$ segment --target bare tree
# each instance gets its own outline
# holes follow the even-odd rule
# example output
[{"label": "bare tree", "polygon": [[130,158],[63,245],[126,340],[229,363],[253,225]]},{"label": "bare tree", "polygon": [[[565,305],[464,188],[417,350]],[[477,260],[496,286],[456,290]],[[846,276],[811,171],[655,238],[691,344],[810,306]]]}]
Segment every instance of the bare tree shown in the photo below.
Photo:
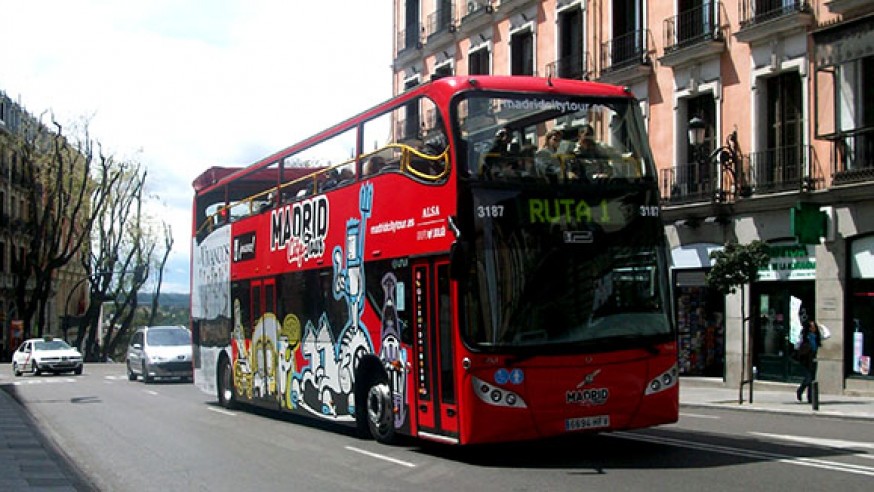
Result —
[{"label": "bare tree", "polygon": [[160,293],[163,277],[163,273],[174,243],[174,240],[172,234],[172,229],[169,224],[165,223],[164,222],[163,227],[165,243],[165,248],[164,253],[160,261],[159,268],[157,269],[158,275],[156,283],[155,292],[152,299],[152,303],[147,325],[152,326],[154,323],[158,310]]},{"label": "bare tree", "polygon": [[20,317],[24,323],[23,338],[32,336],[35,321],[37,335],[42,337],[46,322],[46,305],[53,291],[53,283],[58,271],[87,248],[92,225],[102,211],[113,181],[110,171],[112,159],[102,154],[99,144],[92,140],[86,130],[80,142],[70,143],[59,123],[53,121],[56,131],[51,131],[35,120],[28,120],[13,139],[14,150],[20,164],[20,172],[27,191],[26,220],[23,225],[26,246],[20,249],[18,261],[13,263],[15,278],[15,297]]},{"label": "bare tree", "polygon": [[140,223],[142,215],[142,198],[146,175],[136,163],[119,163],[112,171],[117,178],[111,191],[111,197],[95,221],[90,253],[82,257],[84,267],[90,274],[89,307],[82,319],[82,328],[78,332],[74,344],[83,349],[86,360],[101,360],[101,342],[98,331],[104,302],[113,303],[113,320],[109,325],[109,338],[117,321],[130,317],[137,304],[137,293],[148,276],[146,259],[152,254],[147,245],[143,245]]},{"label": "bare tree", "polygon": [[[147,173],[139,164],[128,162],[113,170],[120,176],[114,183],[110,199],[95,222],[90,254],[83,258],[84,266],[91,274],[89,307],[84,316],[82,325],[86,330],[80,330],[74,343],[83,349],[85,356],[88,360],[104,360],[116,353],[119,343],[128,339],[138,308],[138,295],[144,288],[153,271],[158,272],[152,312],[156,311],[163,271],[173,243],[171,231],[167,224],[160,232],[155,226],[155,220],[144,211]],[[162,235],[166,250],[161,253],[157,250]]]}]

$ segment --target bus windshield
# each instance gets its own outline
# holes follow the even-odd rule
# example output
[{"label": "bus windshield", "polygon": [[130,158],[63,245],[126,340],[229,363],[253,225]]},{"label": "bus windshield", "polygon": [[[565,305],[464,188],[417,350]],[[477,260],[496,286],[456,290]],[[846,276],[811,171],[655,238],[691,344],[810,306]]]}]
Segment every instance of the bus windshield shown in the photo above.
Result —
[{"label": "bus windshield", "polygon": [[485,350],[543,347],[575,351],[588,343],[600,350],[612,342],[618,347],[663,341],[673,334],[668,312],[664,240],[652,160],[634,99],[593,99],[529,95],[489,96],[476,93],[457,102],[456,134],[467,143],[460,145],[459,166],[467,165],[473,217],[469,252],[460,285],[464,339],[470,346]]},{"label": "bus windshield", "polygon": [[630,98],[579,97],[529,94],[491,95],[475,92],[460,100],[456,108],[456,122],[465,155],[459,155],[459,161],[466,164],[466,173],[477,179],[495,181],[522,181],[543,180],[551,183],[596,180],[606,178],[654,178],[654,168],[636,101]]}]

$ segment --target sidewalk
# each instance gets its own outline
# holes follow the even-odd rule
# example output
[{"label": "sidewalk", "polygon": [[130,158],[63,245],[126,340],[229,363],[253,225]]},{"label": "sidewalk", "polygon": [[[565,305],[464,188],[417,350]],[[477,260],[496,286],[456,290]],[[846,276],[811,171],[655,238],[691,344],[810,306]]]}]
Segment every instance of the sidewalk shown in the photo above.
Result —
[{"label": "sidewalk", "polygon": [[803,404],[797,401],[795,391],[798,385],[755,381],[753,385],[753,403],[749,402],[749,385],[743,387],[743,403],[739,403],[739,387],[728,387],[720,380],[714,380],[707,378],[680,378],[680,406],[688,408],[718,408],[727,410],[763,412],[851,419],[874,420],[874,397],[819,394],[819,408],[815,410],[812,404],[808,403],[804,394]]},{"label": "sidewalk", "polygon": [[0,388],[0,491],[87,491],[95,490],[55,447],[33,421],[25,409],[7,392],[6,388]]}]

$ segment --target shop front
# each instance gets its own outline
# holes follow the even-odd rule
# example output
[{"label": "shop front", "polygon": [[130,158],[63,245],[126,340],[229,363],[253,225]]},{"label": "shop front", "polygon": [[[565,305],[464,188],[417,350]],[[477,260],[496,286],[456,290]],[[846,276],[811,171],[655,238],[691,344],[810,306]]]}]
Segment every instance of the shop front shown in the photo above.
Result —
[{"label": "shop front", "polygon": [[725,298],[706,285],[706,275],[710,268],[709,252],[720,248],[719,244],[689,244],[672,250],[673,270],[673,296],[678,332],[680,374],[691,376],[723,377],[725,369]]},{"label": "shop front", "polygon": [[758,379],[782,382],[793,382],[800,381],[802,374],[800,365],[792,359],[793,345],[805,320],[814,316],[816,295],[815,288],[816,267],[814,246],[788,243],[769,245],[770,263],[766,268],[760,270],[758,280],[752,284],[751,293],[752,312],[751,317],[753,366],[757,369]]},{"label": "shop front", "polygon": [[874,234],[853,240],[850,245],[851,276],[849,286],[848,313],[844,339],[846,352],[844,359],[846,363],[845,372],[849,378],[874,380],[874,373],[871,369],[871,358],[874,353]]}]

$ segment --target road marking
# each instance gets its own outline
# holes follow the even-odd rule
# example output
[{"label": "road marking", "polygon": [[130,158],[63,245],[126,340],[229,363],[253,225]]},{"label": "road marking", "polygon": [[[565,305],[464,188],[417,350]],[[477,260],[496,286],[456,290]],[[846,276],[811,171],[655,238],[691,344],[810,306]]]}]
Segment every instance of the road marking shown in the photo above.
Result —
[{"label": "road marking", "polygon": [[238,415],[234,412],[229,411],[224,409],[211,407],[207,407],[208,410],[225,415],[231,416],[235,416]]},{"label": "road marking", "polygon": [[142,390],[145,392],[151,395],[155,396],[159,395],[159,393],[155,391],[151,390]]},{"label": "road marking", "polygon": [[32,379],[21,381],[15,381],[10,384],[16,386],[28,385],[51,384],[67,383],[72,382],[76,382],[76,380],[71,378],[55,378],[51,379]]},{"label": "road marking", "polygon": [[129,378],[125,375],[108,375],[103,377],[105,378],[103,379],[112,380],[126,380]]},{"label": "road marking", "polygon": [[364,450],[350,446],[345,446],[346,449],[351,451],[365,455],[371,457],[397,464],[407,467],[412,468],[416,467],[416,465],[412,463],[404,461],[394,458],[380,454]]},{"label": "road marking", "polygon": [[832,461],[786,455],[731,447],[677,439],[663,436],[652,436],[641,434],[636,434],[620,431],[613,434],[622,438],[639,441],[718,453],[749,458],[780,462],[788,464],[870,476],[874,477],[874,467],[843,463]]},{"label": "road marking", "polygon": [[699,414],[689,413],[685,413],[681,412],[679,415],[682,417],[698,418],[703,419],[719,419],[722,417],[711,415]]},{"label": "road marking", "polygon": [[868,449],[874,449],[874,443],[868,442],[860,442],[832,439],[826,439],[809,437],[792,435],[786,435],[754,432],[750,432],[750,434],[758,436],[813,445],[845,449],[855,449],[859,448]]}]

